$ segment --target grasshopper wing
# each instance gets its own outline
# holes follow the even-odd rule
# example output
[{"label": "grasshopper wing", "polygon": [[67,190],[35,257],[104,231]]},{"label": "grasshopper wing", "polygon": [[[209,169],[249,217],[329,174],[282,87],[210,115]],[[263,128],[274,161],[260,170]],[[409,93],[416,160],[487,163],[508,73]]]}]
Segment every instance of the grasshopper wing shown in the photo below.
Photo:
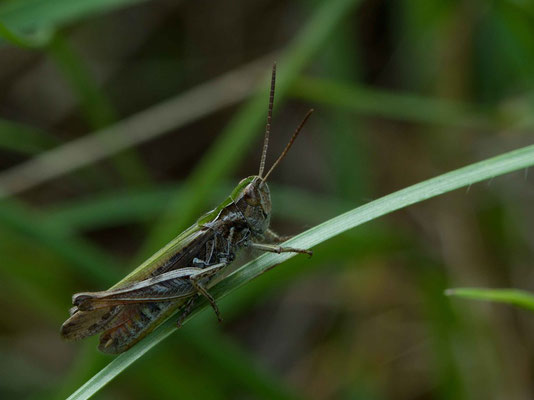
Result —
[{"label": "grasshopper wing", "polygon": [[79,340],[96,334],[106,330],[120,311],[120,307],[112,307],[102,308],[94,311],[86,312],[80,311],[75,307],[73,308],[71,317],[61,326],[61,336],[67,340]]},{"label": "grasshopper wing", "polygon": [[[187,296],[174,300],[170,300],[113,305],[107,305],[87,311],[80,310],[77,306],[72,308],[70,317],[65,321],[61,328],[61,335],[68,340],[79,340],[102,332],[100,350],[106,353],[119,353],[131,347],[150,332],[182,305],[187,300]],[[111,292],[133,286],[137,283],[152,278],[170,271],[189,267],[201,248],[213,237],[212,231],[201,227],[197,224],[189,228],[146,261],[130,274],[111,288]]]},{"label": "grasshopper wing", "polygon": [[122,309],[120,313],[115,319],[112,327],[106,330],[100,337],[99,350],[105,353],[116,354],[123,352],[127,350],[151,332],[176,311],[181,306],[188,300],[183,299],[173,301],[149,302],[148,303],[130,304],[120,306]]},{"label": "grasshopper wing", "polygon": [[169,300],[174,300],[189,297],[197,293],[190,281],[190,277],[202,271],[200,268],[180,268],[156,276],[121,288],[98,292],[85,292],[79,293],[73,296],[73,303],[80,311],[87,311],[114,306],[132,303],[155,302]]}]

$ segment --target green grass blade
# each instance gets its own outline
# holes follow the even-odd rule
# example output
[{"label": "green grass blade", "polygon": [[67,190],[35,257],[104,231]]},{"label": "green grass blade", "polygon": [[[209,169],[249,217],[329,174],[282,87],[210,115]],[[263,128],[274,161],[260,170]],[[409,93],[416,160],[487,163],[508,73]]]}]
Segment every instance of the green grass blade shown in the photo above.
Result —
[{"label": "green grass blade", "polygon": [[240,386],[249,390],[254,397],[272,400],[295,400],[301,398],[280,383],[279,378],[255,362],[251,360],[251,355],[246,352],[229,338],[218,332],[210,329],[198,329],[190,330],[184,329],[182,337],[184,341],[192,346],[206,357],[208,362],[214,365],[225,365],[221,372],[227,375],[229,379],[238,382]]},{"label": "green grass blade", "polygon": [[26,49],[37,49],[41,48],[48,43],[53,36],[53,29],[43,28],[38,30],[30,35],[20,35],[6,27],[3,23],[0,22],[0,37],[12,45]]},{"label": "green grass blade", "polygon": [[453,296],[470,299],[485,301],[498,302],[513,305],[527,309],[534,312],[534,294],[525,291],[514,289],[494,289],[472,288],[455,288],[453,289],[447,289],[444,293],[448,296]]},{"label": "green grass blade", "polygon": [[[338,216],[308,230],[286,242],[291,247],[310,248],[359,225],[408,206],[469,185],[507,173],[534,165],[534,145],[523,148],[500,155],[450,172],[398,191]],[[89,398],[149,350],[176,330],[174,319],[169,319],[151,335],[128,351],[120,355],[71,395],[68,399],[85,399]],[[265,254],[246,264],[229,277],[218,284],[211,291],[216,298],[220,298],[284,261],[294,256],[288,253],[278,254]],[[207,304],[200,301],[192,316]]]}]

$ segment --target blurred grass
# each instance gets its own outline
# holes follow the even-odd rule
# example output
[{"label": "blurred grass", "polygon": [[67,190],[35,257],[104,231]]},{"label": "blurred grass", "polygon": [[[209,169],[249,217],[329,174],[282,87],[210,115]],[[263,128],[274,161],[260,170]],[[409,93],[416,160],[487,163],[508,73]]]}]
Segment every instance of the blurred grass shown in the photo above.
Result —
[{"label": "blurred grass", "polygon": [[[341,198],[359,202],[371,193],[369,173],[364,166],[369,162],[368,145],[364,139],[367,129],[366,122],[337,108],[320,107],[321,111],[318,118],[319,131],[332,133],[328,135],[321,135],[322,146],[326,149],[325,154],[328,158],[329,169],[324,173],[329,176],[329,192],[335,193]],[[318,63],[322,75],[327,76],[338,82],[351,83],[361,81],[362,75],[361,50],[354,45],[355,41],[350,38],[358,37],[357,29],[344,19],[337,27],[329,40],[330,44],[322,53]],[[298,98],[302,91],[293,87],[300,85],[301,77],[297,77],[288,94],[289,98]],[[306,99],[304,103],[321,104],[317,99]]]},{"label": "blurred grass", "polygon": [[22,35],[15,32],[10,29],[0,22],[0,38],[13,45],[26,49],[38,49],[43,47],[49,42],[53,35],[53,31],[50,29],[41,29],[35,32],[30,35]]},{"label": "blurred grass", "polygon": [[303,76],[298,78],[291,88],[291,93],[296,97],[309,102],[313,102],[352,111],[362,115],[411,122],[450,126],[459,128],[480,129],[488,129],[499,125],[495,117],[471,105],[444,99],[427,98],[415,95],[397,93],[358,86],[347,82],[307,77]]},{"label": "blurred grass", "polygon": [[[81,239],[70,235],[68,231],[64,230],[58,225],[54,228],[40,224],[41,217],[39,212],[34,211],[29,207],[17,202],[4,200],[0,204],[0,221],[3,227],[20,233],[28,240],[45,246],[50,252],[58,254],[80,271],[86,280],[110,284],[119,277],[119,270],[116,266],[116,262],[112,256]],[[28,268],[41,268],[38,266],[30,266]]]},{"label": "blurred grass", "polygon": [[418,288],[423,293],[423,308],[428,319],[427,329],[431,332],[430,341],[433,352],[433,364],[435,364],[435,373],[431,378],[434,385],[438,386],[440,394],[445,398],[456,399],[469,399],[467,391],[469,386],[461,369],[462,365],[458,358],[458,347],[468,341],[469,334],[462,324],[461,317],[451,305],[447,298],[441,294],[447,286],[448,277],[440,269],[431,258],[415,254],[413,262],[417,266],[414,275],[419,284]]},{"label": "blurred grass", "polygon": [[[54,61],[79,101],[90,127],[94,130],[102,129],[118,120],[114,107],[93,78],[85,63],[68,42],[61,34],[46,28],[39,29],[30,36],[23,36],[9,29],[0,22],[0,36],[12,44],[19,47],[46,52]],[[0,144],[9,149],[29,151],[32,145],[43,145],[49,135],[44,132],[19,124],[10,123],[5,121],[0,128],[14,130],[4,136],[4,142]],[[147,170],[133,148],[115,155],[114,159],[118,170],[128,184],[132,186],[146,185],[149,180]],[[91,175],[98,181],[102,182],[95,172]],[[19,144],[23,141],[26,143],[26,148]],[[49,145],[46,149],[53,147]]]},{"label": "blurred grass", "polygon": [[260,65],[264,65],[264,60],[260,59],[205,83],[199,85],[170,99],[163,101],[124,119],[113,125],[64,144],[13,167],[0,174],[0,197],[12,196],[33,188],[42,183],[80,168],[90,166],[105,158],[116,154],[188,124],[240,101],[250,93],[250,87],[257,78],[257,70]]},{"label": "blurred grass", "polygon": [[97,130],[113,123],[118,119],[117,113],[108,97],[101,91],[97,83],[93,78],[91,73],[88,69],[87,64],[63,35],[57,33],[48,45],[46,49],[51,57],[79,100],[81,109],[92,130]]},{"label": "blurred grass", "polygon": [[[102,91],[81,57],[61,34],[56,33],[46,47],[47,52],[62,73],[80,103],[80,107],[92,131],[98,131],[116,122],[119,117],[108,96]],[[114,156],[114,162],[117,169],[128,185],[132,186],[147,185],[150,179],[147,171],[135,149],[129,149]]]},{"label": "blurred grass", "polygon": [[59,143],[59,141],[47,133],[27,125],[3,119],[5,120],[0,120],[0,148],[10,151],[24,154],[31,155],[50,149]]},{"label": "blurred grass", "polygon": [[20,31],[31,30],[47,29],[53,26],[60,26],[71,23],[83,18],[87,18],[113,10],[128,5],[139,3],[144,0],[79,0],[74,2],[70,0],[20,0],[16,1],[7,1],[0,4],[0,20],[11,29]]}]

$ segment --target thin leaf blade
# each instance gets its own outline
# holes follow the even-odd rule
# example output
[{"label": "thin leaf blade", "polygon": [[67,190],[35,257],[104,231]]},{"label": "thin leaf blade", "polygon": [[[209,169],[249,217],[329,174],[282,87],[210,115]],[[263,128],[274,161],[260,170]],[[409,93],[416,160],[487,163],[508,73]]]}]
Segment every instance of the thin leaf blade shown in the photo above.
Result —
[{"label": "thin leaf blade", "polygon": [[452,296],[469,299],[502,303],[513,305],[532,311],[534,311],[534,294],[522,290],[514,289],[498,289],[476,288],[455,288],[446,290],[445,293],[448,296]]}]

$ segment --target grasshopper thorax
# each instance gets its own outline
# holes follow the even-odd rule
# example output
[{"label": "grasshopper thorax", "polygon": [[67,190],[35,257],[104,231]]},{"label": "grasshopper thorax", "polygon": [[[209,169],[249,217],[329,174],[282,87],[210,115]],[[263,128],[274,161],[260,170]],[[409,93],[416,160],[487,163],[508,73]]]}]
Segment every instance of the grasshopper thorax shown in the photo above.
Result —
[{"label": "grasshopper thorax", "polygon": [[234,202],[244,217],[253,234],[260,236],[266,232],[269,226],[271,213],[271,201],[270,192],[267,183],[258,176],[251,176],[244,179],[239,183],[238,188],[240,188],[239,192],[235,198]]}]

